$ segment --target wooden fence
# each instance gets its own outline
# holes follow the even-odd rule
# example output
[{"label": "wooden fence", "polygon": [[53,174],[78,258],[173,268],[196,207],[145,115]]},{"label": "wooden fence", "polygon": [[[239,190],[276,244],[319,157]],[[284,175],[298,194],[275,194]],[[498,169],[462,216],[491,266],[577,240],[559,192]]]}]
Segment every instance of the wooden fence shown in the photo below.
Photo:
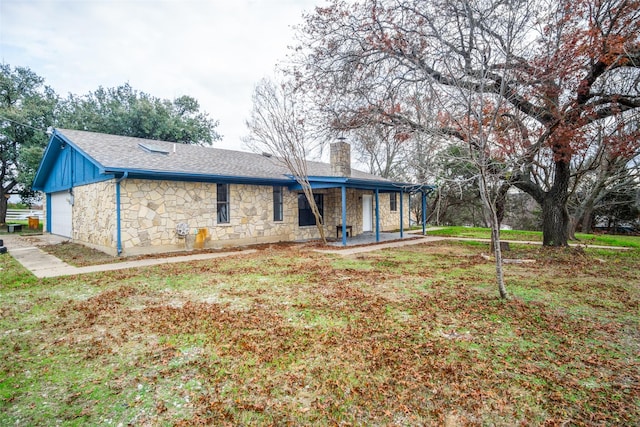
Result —
[{"label": "wooden fence", "polygon": [[44,217],[44,210],[15,209],[7,209],[6,222],[21,220],[19,221],[26,220],[30,217],[38,217],[41,222]]}]

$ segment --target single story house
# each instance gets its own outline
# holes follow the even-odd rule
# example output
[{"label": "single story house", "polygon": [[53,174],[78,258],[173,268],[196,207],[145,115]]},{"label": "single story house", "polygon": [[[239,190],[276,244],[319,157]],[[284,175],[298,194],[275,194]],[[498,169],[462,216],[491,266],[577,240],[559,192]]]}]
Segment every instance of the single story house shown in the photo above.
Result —
[{"label": "single story house", "polygon": [[[114,255],[133,255],[183,250],[193,235],[201,247],[222,247],[284,241],[298,241],[320,238],[315,221],[300,185],[277,158],[267,155],[74,130],[56,129],[51,136],[35,178],[33,188],[46,194],[44,230]],[[371,233],[378,237],[381,231],[403,229],[409,222],[409,192],[421,191],[423,206],[431,188],[392,181],[350,168],[350,144],[340,141],[331,145],[331,164],[308,161],[309,180],[322,215],[326,235],[347,242],[348,235]]]}]

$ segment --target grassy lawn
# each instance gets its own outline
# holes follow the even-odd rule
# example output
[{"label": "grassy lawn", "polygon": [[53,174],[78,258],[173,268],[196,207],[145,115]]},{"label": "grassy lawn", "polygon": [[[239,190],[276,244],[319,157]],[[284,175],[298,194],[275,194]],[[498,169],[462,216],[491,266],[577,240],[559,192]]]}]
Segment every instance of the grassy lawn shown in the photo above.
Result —
[{"label": "grassy lawn", "polygon": [[534,258],[535,264],[506,265],[507,286],[513,298],[508,302],[499,301],[493,279],[494,266],[480,256],[487,246],[475,243],[443,242],[369,253],[347,258],[316,253],[303,246],[269,246],[252,255],[54,279],[36,279],[6,254],[0,258],[0,425],[426,425],[514,425],[524,422],[535,425],[633,425],[640,419],[640,284],[640,251],[549,249],[512,244],[512,256]]},{"label": "grassy lawn", "polygon": [[[577,241],[570,242],[580,244],[604,246],[615,246],[635,248],[640,248],[640,237],[636,236],[596,234],[588,234],[576,233]],[[428,230],[427,234],[435,236],[445,236],[469,238],[473,238],[490,239],[490,228],[451,226],[442,228],[435,230]],[[502,230],[500,233],[502,239],[508,240],[525,241],[537,241],[542,242],[542,232],[534,231],[508,230]]]},{"label": "grassy lawn", "polygon": [[[11,220],[6,223],[13,224],[20,224],[23,226],[21,231],[17,233],[21,235],[26,235],[41,234],[43,230],[43,224],[40,220],[38,229],[28,229],[28,220]],[[2,224],[0,227],[0,236],[2,235],[9,234],[8,229],[6,224]]]}]

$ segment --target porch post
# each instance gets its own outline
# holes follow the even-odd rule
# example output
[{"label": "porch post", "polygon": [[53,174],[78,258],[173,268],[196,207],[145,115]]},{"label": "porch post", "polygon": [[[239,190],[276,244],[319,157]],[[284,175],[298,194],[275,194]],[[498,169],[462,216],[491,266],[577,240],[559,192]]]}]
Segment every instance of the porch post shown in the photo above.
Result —
[{"label": "porch post", "polygon": [[421,191],[422,199],[422,231],[423,235],[426,235],[426,211],[427,209],[426,194],[423,189],[423,191]]},{"label": "porch post", "polygon": [[410,231],[411,229],[411,224],[412,206],[412,192],[409,192],[408,207],[409,226]]},{"label": "porch post", "polygon": [[403,213],[404,209],[403,204],[404,192],[401,188],[400,193],[400,237],[403,238],[404,234],[404,230]]},{"label": "porch post", "polygon": [[345,246],[347,245],[347,239],[346,235],[347,231],[347,211],[346,186],[342,184],[341,189],[341,194],[342,216],[342,245]]},{"label": "porch post", "polygon": [[380,230],[379,209],[379,190],[377,187],[375,190],[375,205],[376,225],[376,242],[380,242]]}]

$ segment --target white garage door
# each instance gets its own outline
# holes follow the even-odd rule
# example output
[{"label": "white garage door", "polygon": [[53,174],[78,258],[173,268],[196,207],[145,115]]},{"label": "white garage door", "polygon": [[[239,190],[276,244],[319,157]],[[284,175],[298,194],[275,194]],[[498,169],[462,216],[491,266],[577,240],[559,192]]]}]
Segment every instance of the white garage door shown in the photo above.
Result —
[{"label": "white garage door", "polygon": [[63,192],[53,193],[51,195],[51,225],[50,229],[52,234],[54,234],[66,237],[71,237],[72,233],[72,206],[70,202],[71,196],[67,190]]}]

